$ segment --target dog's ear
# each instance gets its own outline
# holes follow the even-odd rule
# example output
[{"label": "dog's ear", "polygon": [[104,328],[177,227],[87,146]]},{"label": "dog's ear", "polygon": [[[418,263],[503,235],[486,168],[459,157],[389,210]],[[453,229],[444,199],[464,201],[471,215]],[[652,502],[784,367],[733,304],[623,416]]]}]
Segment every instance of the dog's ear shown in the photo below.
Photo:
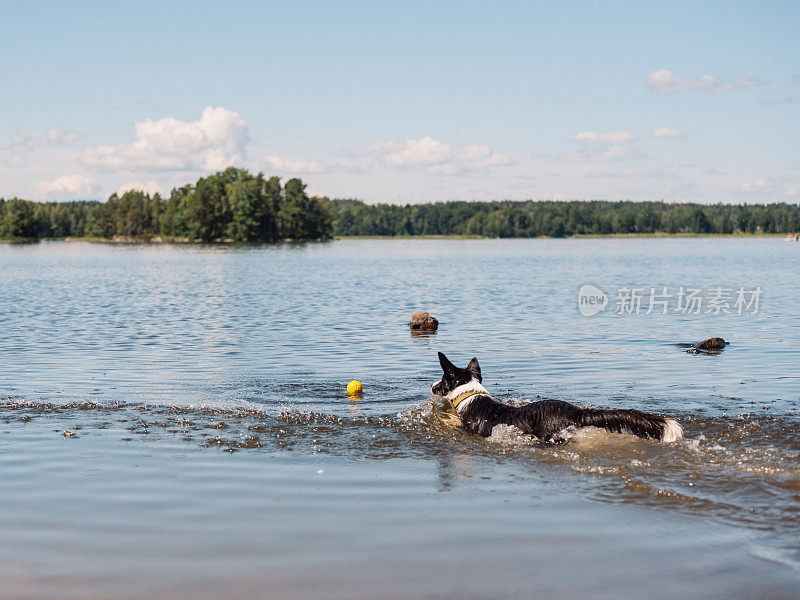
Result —
[{"label": "dog's ear", "polygon": [[482,382],[481,371],[477,358],[473,357],[470,361],[467,366],[467,370],[471,372],[479,382]]},{"label": "dog's ear", "polygon": [[439,361],[442,368],[445,373],[454,371],[457,369],[442,352],[438,352]]}]

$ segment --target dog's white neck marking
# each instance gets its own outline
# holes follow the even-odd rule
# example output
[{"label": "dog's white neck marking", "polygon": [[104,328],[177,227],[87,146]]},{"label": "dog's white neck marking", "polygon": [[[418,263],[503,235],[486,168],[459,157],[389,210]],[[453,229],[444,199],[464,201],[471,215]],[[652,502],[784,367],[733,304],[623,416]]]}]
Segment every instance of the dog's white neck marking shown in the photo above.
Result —
[{"label": "dog's white neck marking", "polygon": [[482,394],[489,395],[487,391],[478,380],[473,380],[455,388],[447,394],[446,398],[454,404],[456,411],[460,413],[464,411],[467,407],[477,395]]}]

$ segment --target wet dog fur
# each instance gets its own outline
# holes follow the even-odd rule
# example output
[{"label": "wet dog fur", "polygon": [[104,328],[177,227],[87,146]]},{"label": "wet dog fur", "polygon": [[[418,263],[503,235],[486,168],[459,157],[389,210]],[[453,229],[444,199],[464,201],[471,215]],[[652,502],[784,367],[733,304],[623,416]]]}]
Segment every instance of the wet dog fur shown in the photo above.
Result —
[{"label": "wet dog fur", "polygon": [[682,428],[678,422],[672,419],[632,409],[583,408],[561,400],[543,400],[520,406],[512,406],[495,401],[482,385],[481,369],[476,358],[472,358],[466,368],[459,368],[452,364],[441,351],[438,355],[443,372],[442,379],[431,386],[432,394],[442,396],[452,403],[461,419],[463,425],[468,431],[486,437],[490,436],[494,427],[501,424],[510,425],[545,442],[560,442],[559,433],[569,427],[595,426],[617,433],[628,433],[643,438],[654,438],[668,443],[682,438]]}]

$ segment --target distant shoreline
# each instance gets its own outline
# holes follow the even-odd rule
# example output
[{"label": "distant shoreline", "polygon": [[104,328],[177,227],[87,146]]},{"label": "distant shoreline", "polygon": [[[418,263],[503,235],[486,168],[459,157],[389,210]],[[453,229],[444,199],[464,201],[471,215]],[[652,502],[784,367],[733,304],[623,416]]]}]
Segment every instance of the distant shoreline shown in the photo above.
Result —
[{"label": "distant shoreline", "polygon": [[676,238],[785,238],[787,234],[773,233],[739,233],[723,234],[677,233],[658,232],[652,233],[578,234],[560,237],[548,236],[522,237],[503,237],[468,235],[416,235],[394,236],[370,235],[359,236],[351,235],[337,236],[323,240],[317,239],[294,239],[288,238],[271,242],[243,242],[230,239],[212,241],[194,240],[175,238],[138,238],[124,237],[120,239],[93,237],[78,237],[46,238],[26,240],[12,239],[0,239],[0,243],[12,244],[46,242],[83,242],[107,244],[138,244],[157,245],[161,244],[182,245],[207,245],[230,246],[290,243],[302,243],[344,240],[483,240],[501,239],[505,240],[542,239],[621,239]]},{"label": "distant shoreline", "polygon": [[784,238],[787,234],[777,233],[732,233],[728,234],[681,233],[654,232],[656,233],[624,233],[602,234],[582,234],[566,235],[561,237],[553,236],[506,237],[488,236],[454,235],[418,235],[396,236],[353,236],[343,235],[334,237],[334,239],[504,239],[508,240],[513,239],[584,239],[607,238],[740,238]]}]

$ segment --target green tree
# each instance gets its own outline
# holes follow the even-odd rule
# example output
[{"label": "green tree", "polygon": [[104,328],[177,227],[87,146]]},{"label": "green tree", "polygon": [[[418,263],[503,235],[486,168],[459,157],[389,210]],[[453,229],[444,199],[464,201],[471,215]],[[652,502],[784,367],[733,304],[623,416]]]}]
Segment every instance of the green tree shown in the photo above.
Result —
[{"label": "green tree", "polygon": [[264,194],[263,177],[259,174],[258,178],[242,179],[229,184],[227,190],[227,201],[231,211],[231,222],[227,225],[226,235],[236,241],[265,241],[265,223],[267,219],[268,208]]},{"label": "green tree", "polygon": [[307,218],[309,210],[309,198],[305,192],[306,186],[300,179],[294,178],[286,182],[284,189],[284,202],[279,214],[280,231],[283,238],[298,239],[306,239],[308,235]]},{"label": "green tree", "polygon": [[16,240],[27,240],[38,239],[38,223],[35,218],[34,208],[31,202],[16,198],[13,198],[5,202],[2,226],[3,237]]}]

